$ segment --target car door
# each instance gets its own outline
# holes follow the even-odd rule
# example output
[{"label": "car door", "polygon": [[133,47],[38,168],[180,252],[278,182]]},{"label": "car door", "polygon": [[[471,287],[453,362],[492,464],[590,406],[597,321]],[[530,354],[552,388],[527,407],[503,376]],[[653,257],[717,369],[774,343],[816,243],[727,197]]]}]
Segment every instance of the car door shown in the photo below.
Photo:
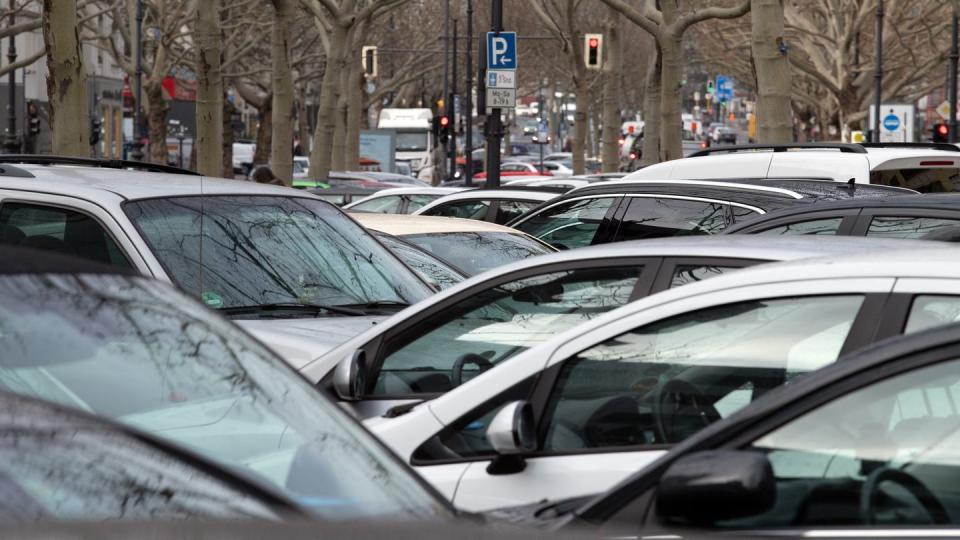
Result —
[{"label": "car door", "polygon": [[960,240],[960,212],[944,211],[929,209],[905,208],[879,208],[877,209],[867,209],[862,212],[853,231],[854,235],[876,237],[938,240],[955,241]]},{"label": "car door", "polygon": [[679,196],[627,194],[626,206],[622,208],[616,219],[616,231],[610,242],[668,237],[713,234],[718,233],[732,223],[730,212],[730,204],[722,201]]},{"label": "car door", "polygon": [[623,195],[619,194],[602,195],[572,198],[550,205],[523,219],[510,225],[559,249],[571,249],[595,244],[604,243],[613,230],[613,219],[620,205]]},{"label": "car door", "polygon": [[[874,311],[884,304],[893,280],[873,280],[869,283],[841,279],[846,283],[805,282],[766,287],[767,297],[710,305],[678,311],[665,310],[663,318],[648,314],[641,324],[616,323],[603,332],[611,336],[570,355],[555,353],[549,366],[533,381],[529,396],[537,417],[539,444],[536,451],[525,457],[525,469],[511,474],[491,474],[487,471],[494,455],[491,449],[479,447],[480,436],[499,403],[495,399],[453,423],[424,445],[441,445],[473,435],[471,462],[457,487],[454,505],[473,511],[600,493],[663,454],[668,448],[713,421],[726,417],[772,388],[836,360],[840,353],[869,342],[880,320]],[[413,464],[430,480],[429,465],[422,460]]]}]

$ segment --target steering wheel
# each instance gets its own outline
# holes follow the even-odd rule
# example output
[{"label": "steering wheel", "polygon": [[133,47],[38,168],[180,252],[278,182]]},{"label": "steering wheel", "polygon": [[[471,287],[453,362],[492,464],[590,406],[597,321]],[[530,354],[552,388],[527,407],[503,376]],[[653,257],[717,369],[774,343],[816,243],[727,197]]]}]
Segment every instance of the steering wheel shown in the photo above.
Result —
[{"label": "steering wheel", "polygon": [[934,525],[944,525],[952,523],[950,518],[942,504],[931,491],[916,478],[903,470],[886,467],[880,467],[869,474],[862,486],[860,497],[860,515],[862,523],[870,525],[876,524],[876,520],[874,504],[880,484],[887,482],[892,482],[906,489],[920,504],[931,520]]},{"label": "steering wheel", "polygon": [[478,354],[472,353],[467,353],[457,358],[451,369],[451,388],[456,388],[462,384],[463,369],[465,365],[470,364],[476,365],[482,372],[493,367],[492,362],[486,358]]},{"label": "steering wheel", "polygon": [[[672,379],[660,387],[655,397],[653,406],[654,410],[655,425],[658,438],[662,443],[675,443],[680,442],[695,431],[707,426],[721,418],[718,412],[708,401],[705,395],[692,384],[680,379]],[[685,417],[695,417],[694,430],[684,429],[689,428],[690,422],[685,422],[686,426],[677,421],[681,415]]]}]

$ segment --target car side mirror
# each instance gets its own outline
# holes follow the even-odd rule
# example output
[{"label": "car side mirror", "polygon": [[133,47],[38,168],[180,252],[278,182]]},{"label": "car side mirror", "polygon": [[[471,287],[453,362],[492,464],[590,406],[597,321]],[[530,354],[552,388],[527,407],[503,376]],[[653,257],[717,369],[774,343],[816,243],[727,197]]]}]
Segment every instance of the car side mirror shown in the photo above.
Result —
[{"label": "car side mirror", "polygon": [[526,464],[523,455],[536,449],[536,432],[532,406],[526,401],[516,401],[507,404],[495,415],[486,432],[486,439],[498,455],[487,468],[487,472],[492,475],[512,474],[524,470]]},{"label": "car side mirror", "polygon": [[766,455],[759,452],[730,450],[699,451],[679,458],[670,465],[661,478],[656,496],[656,512],[661,519],[672,523],[703,524],[758,515],[772,509],[776,500],[776,485],[772,467]]},{"label": "car side mirror", "polygon": [[362,399],[366,391],[367,383],[367,370],[366,353],[361,349],[356,351],[350,356],[341,360],[335,368],[333,379],[333,387],[338,397],[344,401],[358,401]]}]

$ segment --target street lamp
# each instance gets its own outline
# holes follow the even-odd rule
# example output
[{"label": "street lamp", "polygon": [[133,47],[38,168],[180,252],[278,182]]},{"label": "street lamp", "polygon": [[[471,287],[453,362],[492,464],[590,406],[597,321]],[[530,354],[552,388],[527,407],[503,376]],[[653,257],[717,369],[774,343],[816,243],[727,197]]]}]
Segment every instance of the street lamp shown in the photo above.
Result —
[{"label": "street lamp", "polygon": [[[8,123],[5,135],[4,146],[8,154],[18,153],[21,149],[17,135],[16,114],[15,100],[16,102],[16,89],[15,70],[11,69],[8,76],[8,98],[7,107]],[[11,34],[9,38],[8,59],[8,64],[12,66],[16,62],[17,54],[15,43],[15,34]],[[10,0],[10,4],[9,27],[12,28],[16,22],[16,18],[15,13],[16,9],[15,0]]]}]

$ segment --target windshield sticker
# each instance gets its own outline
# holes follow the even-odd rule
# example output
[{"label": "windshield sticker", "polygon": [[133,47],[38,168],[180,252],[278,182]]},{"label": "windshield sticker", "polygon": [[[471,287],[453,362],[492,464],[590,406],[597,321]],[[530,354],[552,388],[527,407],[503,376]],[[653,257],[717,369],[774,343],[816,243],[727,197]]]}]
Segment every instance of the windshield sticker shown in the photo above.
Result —
[{"label": "windshield sticker", "polygon": [[223,300],[221,296],[217,293],[208,291],[204,291],[201,295],[201,300],[208,306],[214,308],[223,308]]}]

